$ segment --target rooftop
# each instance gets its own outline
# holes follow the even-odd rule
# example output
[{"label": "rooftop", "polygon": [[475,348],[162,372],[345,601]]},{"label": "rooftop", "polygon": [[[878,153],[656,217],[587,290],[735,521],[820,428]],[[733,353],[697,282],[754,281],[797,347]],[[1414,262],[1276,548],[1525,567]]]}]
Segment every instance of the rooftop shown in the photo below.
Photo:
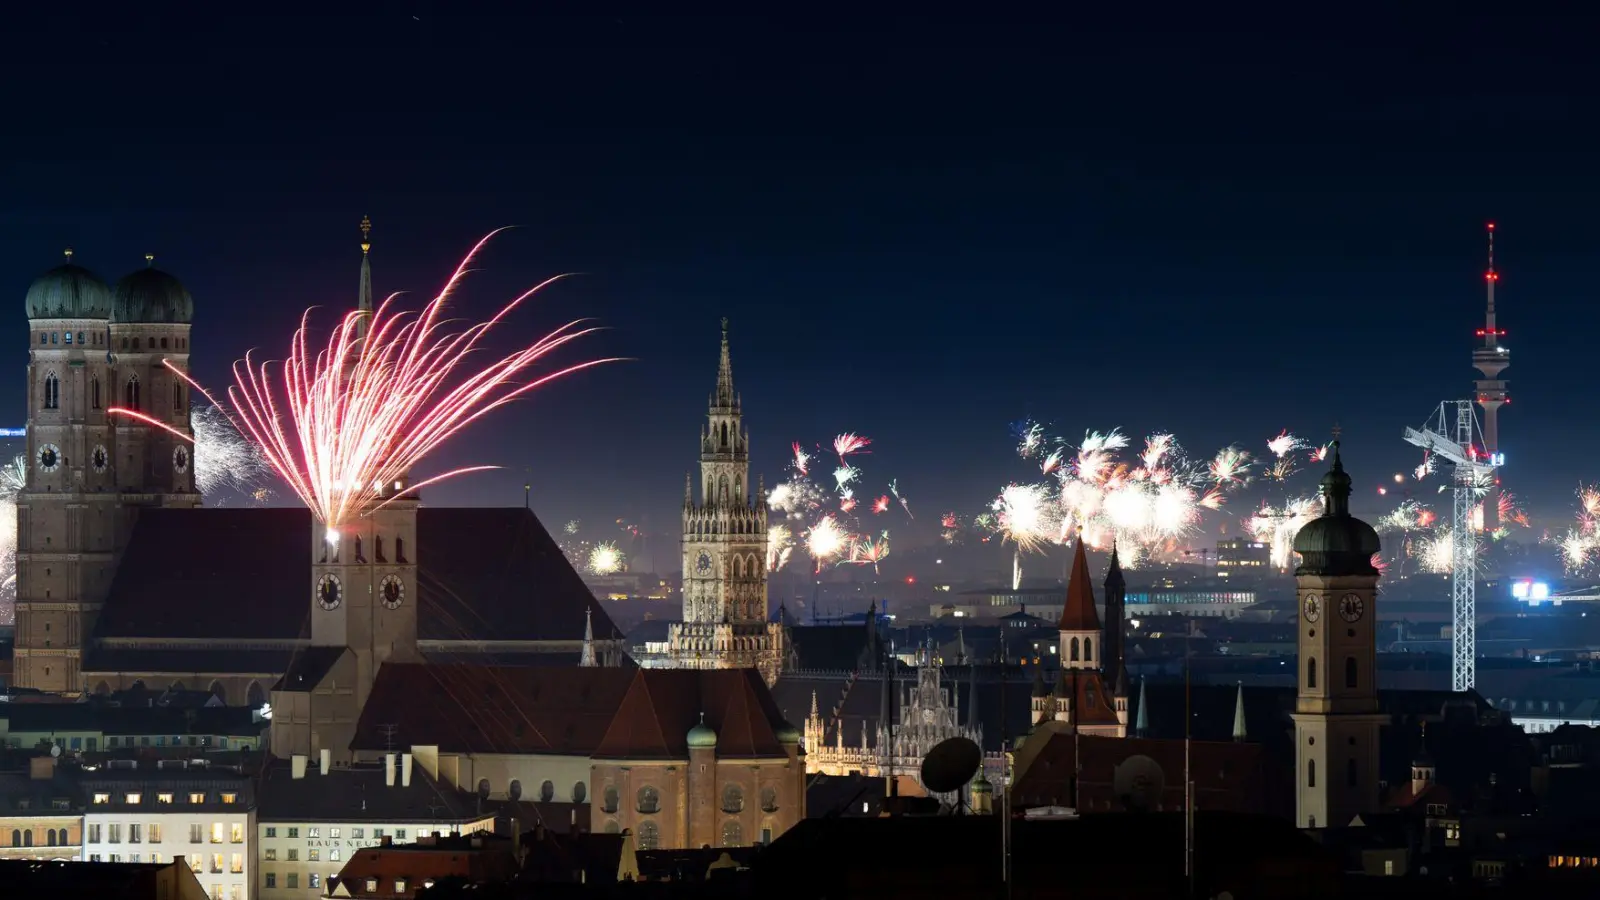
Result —
[{"label": "rooftop", "polygon": [[458,792],[442,790],[418,763],[413,765],[409,786],[403,783],[402,773],[397,770],[393,785],[387,783],[384,765],[357,765],[332,769],[323,776],[312,759],[303,778],[294,778],[290,762],[270,764],[261,775],[257,811],[258,820],[264,823],[283,821],[308,822],[356,822],[459,823],[482,818]]}]

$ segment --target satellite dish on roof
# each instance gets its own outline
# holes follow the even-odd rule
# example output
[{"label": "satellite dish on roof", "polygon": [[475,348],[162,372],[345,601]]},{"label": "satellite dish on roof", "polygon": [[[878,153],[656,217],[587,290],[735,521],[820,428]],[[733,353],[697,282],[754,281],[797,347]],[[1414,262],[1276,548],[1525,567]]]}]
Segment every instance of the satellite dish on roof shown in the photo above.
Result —
[{"label": "satellite dish on roof", "polygon": [[930,750],[921,764],[921,781],[928,790],[937,793],[945,793],[961,791],[977,773],[982,764],[982,752],[976,743],[966,737],[954,737],[942,741]]},{"label": "satellite dish on roof", "polygon": [[59,744],[52,743],[50,747],[50,755],[54,758],[60,757],[62,752],[61,748]]}]

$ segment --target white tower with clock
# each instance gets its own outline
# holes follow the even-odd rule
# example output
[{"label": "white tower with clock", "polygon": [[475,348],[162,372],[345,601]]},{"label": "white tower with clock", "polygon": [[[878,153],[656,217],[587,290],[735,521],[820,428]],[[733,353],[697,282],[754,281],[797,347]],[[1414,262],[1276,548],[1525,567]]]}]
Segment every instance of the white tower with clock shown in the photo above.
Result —
[{"label": "white tower with clock", "polygon": [[672,628],[667,645],[673,666],[687,668],[759,668],[769,684],[775,681],[785,654],[786,640],[782,624],[767,621],[767,509],[764,486],[749,481],[749,437],[742,425],[741,402],[733,387],[726,320],[724,318],[717,384],[709,403],[707,426],[702,429],[699,500],[695,499],[692,475],[686,482],[683,512],[683,621]]},{"label": "white tower with clock", "polygon": [[1388,718],[1379,712],[1375,673],[1377,571],[1372,558],[1380,551],[1379,537],[1370,525],[1349,515],[1351,480],[1342,467],[1338,440],[1334,441],[1332,470],[1320,482],[1325,514],[1301,528],[1292,545],[1303,561],[1295,571],[1301,611],[1298,627],[1298,689],[1294,719],[1296,736],[1297,822],[1301,828],[1345,827],[1358,815],[1379,808],[1379,735]]},{"label": "white tower with clock", "polygon": [[[314,523],[312,539],[311,646],[347,648],[354,657],[353,679],[355,710],[360,710],[383,662],[416,660],[417,623],[416,496],[404,493],[409,486],[404,479],[385,486],[374,508],[332,528],[323,522]],[[362,257],[358,309],[369,316],[372,310],[370,259],[370,220],[362,220]]]}]

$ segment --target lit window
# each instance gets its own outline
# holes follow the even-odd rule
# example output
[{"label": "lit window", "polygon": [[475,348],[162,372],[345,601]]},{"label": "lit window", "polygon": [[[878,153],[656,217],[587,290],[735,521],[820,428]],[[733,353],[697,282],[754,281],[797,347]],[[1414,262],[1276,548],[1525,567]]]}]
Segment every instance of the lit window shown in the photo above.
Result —
[{"label": "lit window", "polygon": [[223,804],[233,804],[237,802],[237,793],[223,793],[221,797]]},{"label": "lit window", "polygon": [[368,878],[366,881],[366,889],[369,893],[378,891],[378,881],[374,878]]},{"label": "lit window", "polygon": [[407,882],[402,878],[396,878],[394,885],[394,894],[402,894],[406,893]]},{"label": "lit window", "polygon": [[160,793],[158,796],[158,803],[163,804],[172,804],[174,801],[174,795],[171,793]]},{"label": "lit window", "polygon": [[224,842],[224,827],[223,823],[217,822],[212,824],[210,841],[213,843],[220,843]]},{"label": "lit window", "polygon": [[244,832],[244,827],[243,823],[235,823],[231,825],[230,843],[243,843],[245,839]]},{"label": "lit window", "polygon": [[329,861],[341,861],[341,854],[339,849],[330,849],[329,856]]},{"label": "lit window", "polygon": [[210,869],[210,873],[215,874],[220,874],[223,872],[224,860],[222,853],[216,853],[212,855]]},{"label": "lit window", "polygon": [[203,804],[205,801],[205,794],[200,792],[194,792],[189,794],[188,802],[191,804]]},{"label": "lit window", "polygon": [[162,826],[158,823],[149,823],[147,832],[149,843],[161,843],[163,839],[162,832]]},{"label": "lit window", "polygon": [[110,795],[107,793],[95,793],[93,796],[93,804],[105,804],[109,803]]},{"label": "lit window", "polygon": [[340,838],[341,834],[341,830],[335,826],[334,828],[330,828],[330,837],[335,839]]},{"label": "lit window", "polygon": [[308,875],[308,887],[313,889],[321,887],[321,875],[317,873],[312,873]]},{"label": "lit window", "polygon": [[312,848],[308,850],[307,860],[311,861],[320,861],[320,850],[316,848]]},{"label": "lit window", "polygon": [[264,861],[276,861],[277,857],[277,852],[275,848],[266,848],[264,851]]},{"label": "lit window", "polygon": [[320,829],[316,827],[309,827],[307,830],[307,837],[313,839],[320,838]]},{"label": "lit window", "polygon": [[364,839],[364,828],[355,828],[351,830],[353,839]]},{"label": "lit window", "polygon": [[233,874],[242,874],[244,869],[244,857],[242,853],[232,853],[230,860],[230,872]]}]

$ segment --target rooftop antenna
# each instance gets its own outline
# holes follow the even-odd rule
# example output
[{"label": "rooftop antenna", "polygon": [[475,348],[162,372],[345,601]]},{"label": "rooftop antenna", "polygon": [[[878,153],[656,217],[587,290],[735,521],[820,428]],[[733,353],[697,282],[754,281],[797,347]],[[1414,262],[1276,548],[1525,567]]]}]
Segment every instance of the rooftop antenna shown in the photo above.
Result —
[{"label": "rooftop antenna", "polygon": [[384,737],[386,752],[393,752],[394,748],[394,738],[399,728],[399,724],[384,724],[379,726],[379,731]]}]

